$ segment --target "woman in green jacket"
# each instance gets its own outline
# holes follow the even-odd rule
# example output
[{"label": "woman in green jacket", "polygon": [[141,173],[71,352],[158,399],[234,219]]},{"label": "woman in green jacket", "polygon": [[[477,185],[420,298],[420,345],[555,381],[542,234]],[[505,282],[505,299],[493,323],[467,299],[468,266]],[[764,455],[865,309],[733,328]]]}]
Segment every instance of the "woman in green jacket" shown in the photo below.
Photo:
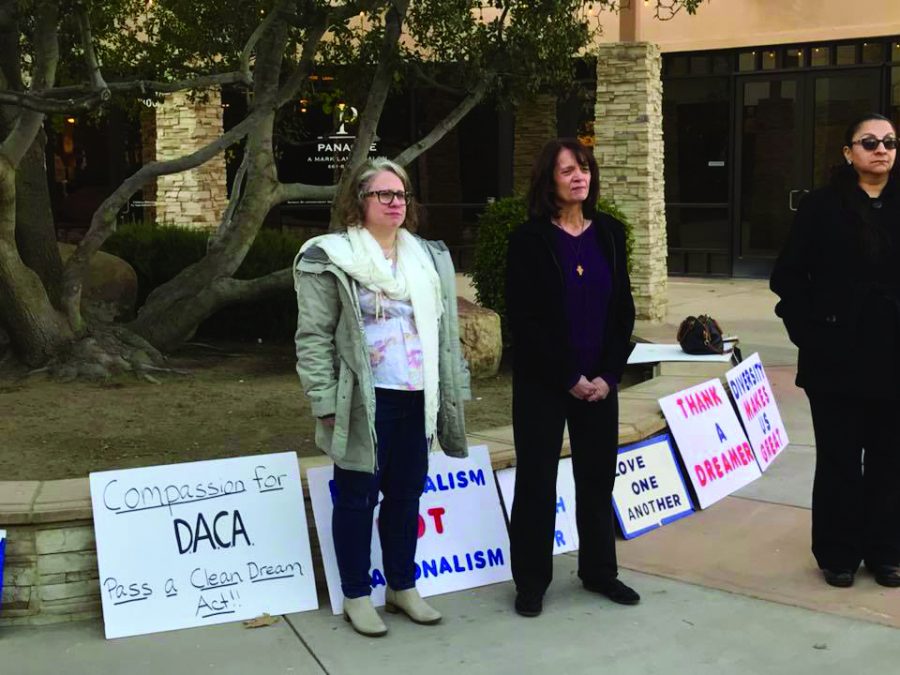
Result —
[{"label": "woman in green jacket", "polygon": [[446,454],[463,457],[467,455],[462,402],[468,393],[468,372],[460,353],[453,264],[444,243],[424,241],[410,232],[417,222],[408,176],[401,167],[383,157],[369,160],[354,172],[345,198],[337,206],[345,231],[317,237],[305,243],[295,261],[294,273],[298,304],[297,370],[317,420],[316,442],[334,461],[335,495],[332,528],[343,593],[344,615],[359,633],[376,637],[388,631],[371,603],[370,547],[374,509],[383,493],[378,521],[386,581],[386,610],[402,611],[419,624],[439,623],[441,615],[421,599],[415,588],[415,562],[420,498],[427,472],[427,454],[435,436]]}]

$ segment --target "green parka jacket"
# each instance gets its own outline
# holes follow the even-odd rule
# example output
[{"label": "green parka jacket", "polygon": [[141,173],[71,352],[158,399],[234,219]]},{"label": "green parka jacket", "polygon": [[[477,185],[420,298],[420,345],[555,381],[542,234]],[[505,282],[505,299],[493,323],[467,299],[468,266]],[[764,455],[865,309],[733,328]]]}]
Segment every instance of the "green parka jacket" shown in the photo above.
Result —
[{"label": "green parka jacket", "polygon": [[[298,376],[311,404],[312,414],[317,418],[335,415],[334,428],[317,419],[315,439],[317,445],[343,469],[374,473],[376,467],[375,390],[358,297],[356,281],[331,262],[323,249],[314,246],[295,257],[294,280],[298,306],[298,326],[295,338]],[[468,366],[461,353],[455,288],[455,274],[451,257],[445,243],[428,241],[418,238],[419,242],[431,256],[441,282],[443,309],[439,330],[439,407],[437,417],[437,440],[443,451],[449,456],[464,457],[468,454],[465,429],[463,401],[471,398]]]}]

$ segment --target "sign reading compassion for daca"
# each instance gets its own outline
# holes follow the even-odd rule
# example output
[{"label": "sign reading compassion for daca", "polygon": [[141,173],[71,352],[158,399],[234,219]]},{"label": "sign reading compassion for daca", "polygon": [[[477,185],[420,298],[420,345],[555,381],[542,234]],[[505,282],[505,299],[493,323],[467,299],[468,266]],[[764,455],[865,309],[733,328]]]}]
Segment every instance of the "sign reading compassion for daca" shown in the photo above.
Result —
[{"label": "sign reading compassion for daca", "polygon": [[[441,453],[430,453],[428,472],[420,505],[417,548],[415,560],[417,589],[423,597],[505,581],[511,579],[508,536],[493,475],[487,446],[469,448],[470,456],[466,459],[451,458]],[[331,523],[333,466],[309,468],[307,478],[333,613],[338,614],[342,611],[343,595],[335,556]],[[378,510],[376,506],[371,549],[371,567],[372,600],[375,605],[383,605],[386,586],[377,526]]]},{"label": "sign reading compassion for daca", "polygon": [[274,454],[89,474],[106,638],[111,638],[253,618],[265,613],[280,614],[318,608],[297,457],[295,453]]},{"label": "sign reading compassion for daca", "polygon": [[[575,517],[575,495],[574,478],[571,457],[566,457],[559,461],[556,490],[556,514],[553,555],[579,550],[579,542]],[[516,469],[513,467],[497,471],[496,474],[507,515],[510,519],[513,501]]]},{"label": "sign reading compassion for daca", "polygon": [[728,383],[761,469],[765,471],[787,445],[789,440],[768,379],[758,354],[754,354],[726,373]]},{"label": "sign reading compassion for daca", "polygon": [[758,478],[761,473],[750,445],[721,382],[717,378],[660,399],[659,403],[673,434],[695,491],[701,508],[705,508]]},{"label": "sign reading compassion for daca", "polygon": [[630,539],[692,514],[694,509],[667,434],[619,448],[616,467],[616,476],[613,493],[613,503],[624,537]]}]

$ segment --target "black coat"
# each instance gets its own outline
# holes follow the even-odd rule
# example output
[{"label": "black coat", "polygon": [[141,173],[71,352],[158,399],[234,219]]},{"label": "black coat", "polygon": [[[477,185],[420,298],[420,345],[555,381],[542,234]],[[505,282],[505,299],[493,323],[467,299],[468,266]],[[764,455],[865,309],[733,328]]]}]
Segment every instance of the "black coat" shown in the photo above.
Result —
[{"label": "black coat", "polygon": [[[569,338],[563,273],[558,260],[554,240],[554,226],[548,218],[527,221],[510,234],[507,262],[506,304],[508,324],[512,334],[513,366],[516,376],[539,381],[554,389],[565,391],[570,384],[568,380],[575,370],[574,357]],[[630,340],[635,320],[635,311],[627,268],[624,227],[616,218],[601,213],[594,217],[592,228],[609,263],[612,276],[612,289],[599,368],[601,372],[610,373],[620,380],[632,347]]]},{"label": "black coat", "polygon": [[811,392],[830,392],[880,398],[900,395],[898,383],[898,290],[900,283],[900,184],[892,178],[877,200],[872,200],[853,182],[839,181],[810,193],[801,201],[788,239],[776,262],[770,281],[771,290],[781,298],[774,311],[783,320],[791,340],[799,347],[797,385]]}]

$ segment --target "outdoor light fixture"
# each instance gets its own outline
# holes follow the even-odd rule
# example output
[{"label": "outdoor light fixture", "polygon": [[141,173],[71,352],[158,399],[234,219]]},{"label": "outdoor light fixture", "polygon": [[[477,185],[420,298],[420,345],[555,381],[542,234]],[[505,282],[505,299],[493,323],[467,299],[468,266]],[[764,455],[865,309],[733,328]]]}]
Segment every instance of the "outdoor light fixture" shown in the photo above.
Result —
[{"label": "outdoor light fixture", "polygon": [[73,117],[68,117],[67,119],[66,117],[66,122],[73,125],[76,123],[76,119]]}]

